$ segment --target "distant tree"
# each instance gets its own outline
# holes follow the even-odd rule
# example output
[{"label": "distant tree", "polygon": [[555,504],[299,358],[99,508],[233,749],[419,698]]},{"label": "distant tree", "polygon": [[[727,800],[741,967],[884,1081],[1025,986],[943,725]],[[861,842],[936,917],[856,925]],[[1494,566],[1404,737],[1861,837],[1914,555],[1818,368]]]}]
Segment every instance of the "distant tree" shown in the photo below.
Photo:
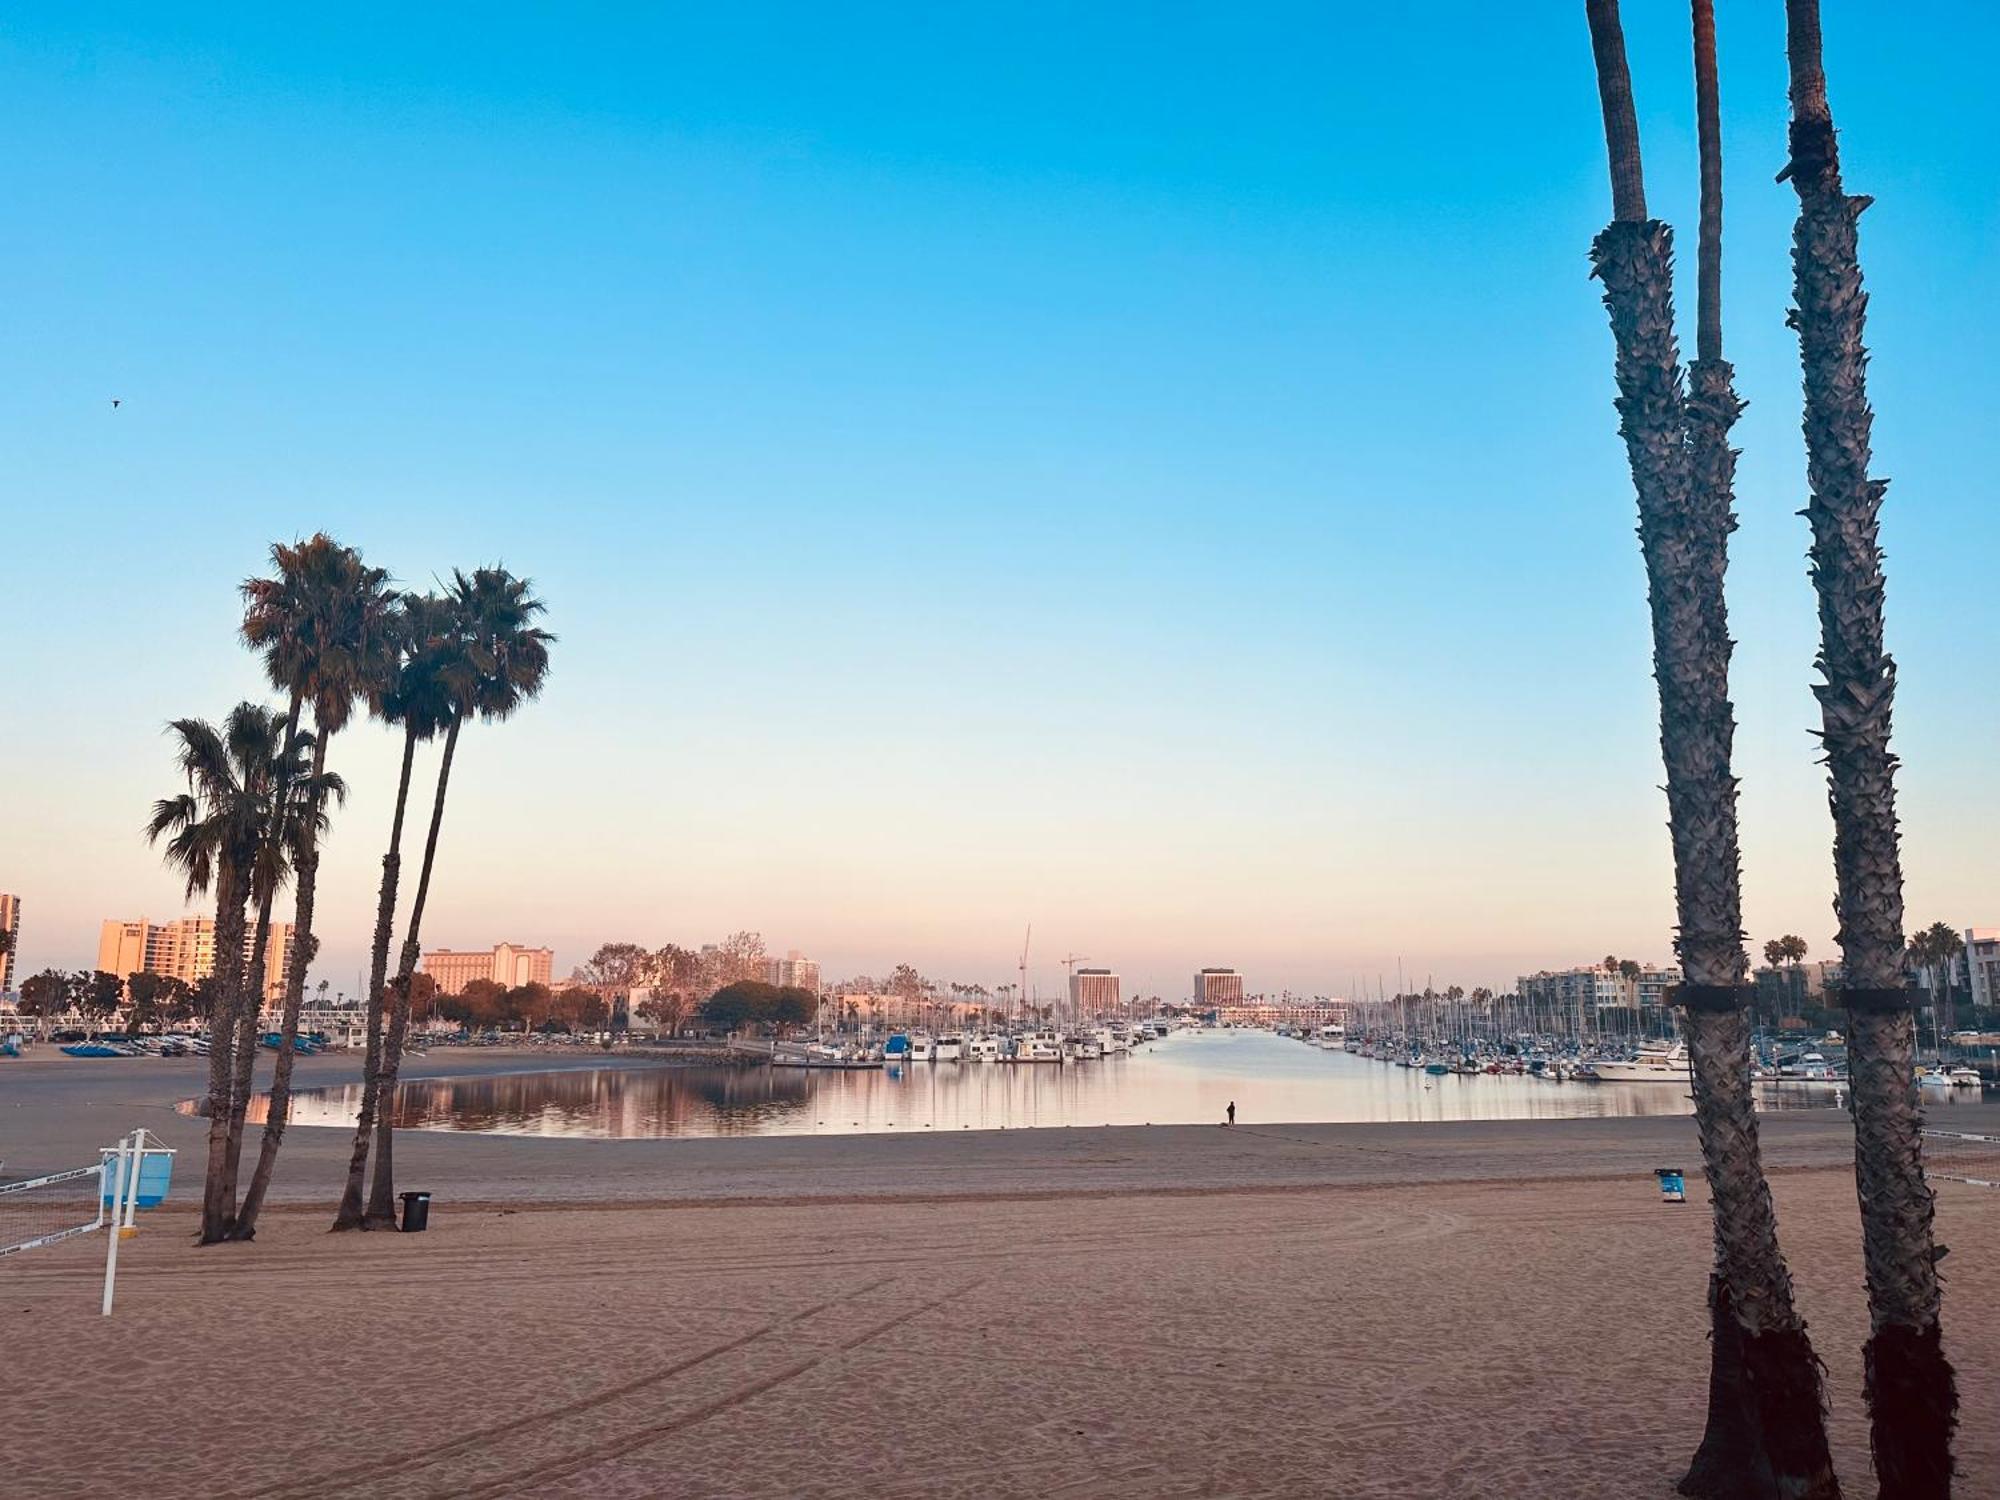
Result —
[{"label": "distant tree", "polygon": [[22,981],[19,992],[19,1008],[23,1013],[47,1018],[64,1014],[72,1008],[73,1000],[72,975],[50,967]]},{"label": "distant tree", "polygon": [[701,1020],[713,1030],[738,1031],[748,1025],[770,1019],[779,995],[777,988],[759,980],[740,980],[719,989],[705,1000],[700,1009]]},{"label": "distant tree", "polygon": [[781,1029],[810,1024],[817,1013],[817,997],[810,991],[800,986],[784,986],[777,990],[770,1003],[766,1019]]},{"label": "distant tree", "polygon": [[1786,954],[1783,939],[1766,940],[1762,950],[1767,964],[1771,967],[1778,967],[1784,965]]},{"label": "distant tree", "polygon": [[1910,960],[1926,975],[1926,985],[1933,1010],[1935,1029],[1940,1041],[1956,1029],[1955,998],[1952,991],[1952,973],[1959,955],[1964,951],[1964,942],[1959,933],[1947,923],[1937,922],[1917,933],[1909,942]]},{"label": "distant tree", "polygon": [[94,1018],[103,1019],[111,1017],[123,1004],[125,996],[125,982],[116,974],[99,970],[95,971],[79,971],[73,979],[73,990],[81,1010]]},{"label": "distant tree", "polygon": [[435,1006],[435,1013],[443,1018],[456,1021],[465,1026],[483,1028],[498,1026],[504,1017],[503,1002],[505,987],[490,979],[481,978],[469,981],[458,994],[439,997]]},{"label": "distant tree", "polygon": [[536,981],[507,989],[502,999],[503,1011],[510,1024],[529,1029],[550,1018],[552,995],[549,988]]},{"label": "distant tree", "polygon": [[610,1005],[614,1028],[630,1016],[632,991],[644,984],[651,968],[653,955],[641,945],[627,942],[604,943],[583,967],[582,973],[585,980],[602,994]]},{"label": "distant tree", "polygon": [[147,1028],[159,1023],[164,1007],[161,1001],[171,981],[168,977],[147,971],[129,973],[125,981],[125,990],[130,1006],[128,1028],[134,1030]]},{"label": "distant tree", "polygon": [[602,996],[592,989],[571,985],[557,992],[550,1001],[550,1018],[564,1028],[571,1030],[589,1030],[602,1029],[608,1018],[608,1006]]}]

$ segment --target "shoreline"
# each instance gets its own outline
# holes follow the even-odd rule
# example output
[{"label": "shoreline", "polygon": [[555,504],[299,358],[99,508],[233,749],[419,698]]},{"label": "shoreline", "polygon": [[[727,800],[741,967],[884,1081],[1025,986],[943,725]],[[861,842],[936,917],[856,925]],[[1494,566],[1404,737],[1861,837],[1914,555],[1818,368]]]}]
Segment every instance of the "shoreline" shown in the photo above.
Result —
[{"label": "shoreline", "polygon": [[[435,1194],[426,1234],[328,1234],[350,1134],[303,1127],[289,1134],[257,1241],[197,1248],[193,1205],[206,1124],[172,1109],[204,1074],[201,1060],[59,1060],[0,1070],[0,1150],[11,1176],[31,1151],[66,1166],[142,1121],[184,1152],[174,1195],[121,1250],[116,1314],[98,1316],[105,1243],[94,1234],[0,1262],[11,1367],[9,1496],[70,1500],[138,1490],[157,1500],[567,1497],[571,1500],[1136,1500],[1304,1496],[1667,1500],[1701,1432],[1709,1360],[1704,1301],[1713,1234],[1692,1119],[1682,1116],[1343,1125],[1105,1126],[944,1133],[616,1140],[399,1131],[398,1185]],[[1771,1115],[1760,1123],[1786,1251],[1826,1376],[1835,1456],[1850,1492],[1870,1488],[1860,1352],[1867,1328],[1849,1120],[1833,1111]],[[1939,1238],[1953,1246],[1944,1330],[1961,1382],[1960,1491],[2000,1494],[2000,1325],[1982,1313],[2000,1293],[2000,1191],[1939,1183]],[[119,1371],[118,1444],[75,1444],[74,1413],[103,1403],[105,1370]],[[254,1372],[255,1395],[189,1411],[186,1392],[212,1368]],[[409,1077],[496,1073],[546,1059],[488,1055],[412,1060]],[[1690,1172],[1686,1205],[1662,1204],[1652,1168],[1677,1162]],[[358,1058],[302,1059],[329,1082],[358,1073]],[[2000,1106],[1952,1117],[1992,1135]]]}]

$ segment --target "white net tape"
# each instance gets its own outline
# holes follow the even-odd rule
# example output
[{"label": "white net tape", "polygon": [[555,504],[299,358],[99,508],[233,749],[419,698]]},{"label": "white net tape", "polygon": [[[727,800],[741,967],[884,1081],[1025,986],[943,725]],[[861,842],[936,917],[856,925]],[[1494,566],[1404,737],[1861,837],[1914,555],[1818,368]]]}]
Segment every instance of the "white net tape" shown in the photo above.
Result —
[{"label": "white net tape", "polygon": [[12,1183],[0,1184],[0,1256],[37,1248],[99,1228],[104,1219],[100,1203],[102,1169],[95,1165]]}]

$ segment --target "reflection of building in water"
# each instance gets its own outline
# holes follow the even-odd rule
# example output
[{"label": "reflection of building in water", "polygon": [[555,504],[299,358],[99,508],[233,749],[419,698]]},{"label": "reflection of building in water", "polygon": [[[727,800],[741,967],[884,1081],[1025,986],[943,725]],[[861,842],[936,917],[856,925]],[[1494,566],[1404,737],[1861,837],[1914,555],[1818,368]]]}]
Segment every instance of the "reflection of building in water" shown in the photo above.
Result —
[{"label": "reflection of building in water", "polygon": [[531,983],[550,986],[553,966],[553,949],[529,948],[503,942],[488,950],[469,951],[435,950],[422,955],[421,970],[433,978],[440,994],[456,996],[475,980],[489,980],[511,990]]}]

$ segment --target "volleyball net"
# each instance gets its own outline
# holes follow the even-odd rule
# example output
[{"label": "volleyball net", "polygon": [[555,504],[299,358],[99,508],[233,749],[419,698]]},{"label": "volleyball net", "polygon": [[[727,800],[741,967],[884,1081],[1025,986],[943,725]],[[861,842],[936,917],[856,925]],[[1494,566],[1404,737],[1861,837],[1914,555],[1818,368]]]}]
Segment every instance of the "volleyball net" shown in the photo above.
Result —
[{"label": "volleyball net", "polygon": [[0,1185],[0,1257],[33,1250],[100,1229],[107,1221],[103,1163]]},{"label": "volleyball net", "polygon": [[2000,1137],[1927,1129],[1923,1133],[1923,1153],[1926,1175],[1930,1178],[1989,1188],[2000,1187]]}]

